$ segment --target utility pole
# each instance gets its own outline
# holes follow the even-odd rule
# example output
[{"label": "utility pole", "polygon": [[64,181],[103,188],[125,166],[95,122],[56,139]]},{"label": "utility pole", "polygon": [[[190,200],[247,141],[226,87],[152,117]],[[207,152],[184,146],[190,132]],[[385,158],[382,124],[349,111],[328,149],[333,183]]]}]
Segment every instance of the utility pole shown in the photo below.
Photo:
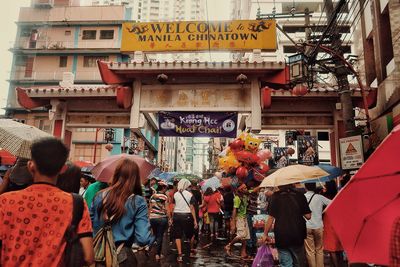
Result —
[{"label": "utility pole", "polygon": [[[353,136],[355,133],[354,115],[353,104],[352,104],[350,87],[347,76],[349,73],[344,63],[338,60],[335,60],[335,75],[337,80],[339,91],[342,113],[346,134],[346,136]],[[326,14],[329,22],[335,14],[336,16],[332,1],[333,0],[324,0],[325,4]],[[333,36],[332,47],[341,47],[341,41],[340,36]]]}]

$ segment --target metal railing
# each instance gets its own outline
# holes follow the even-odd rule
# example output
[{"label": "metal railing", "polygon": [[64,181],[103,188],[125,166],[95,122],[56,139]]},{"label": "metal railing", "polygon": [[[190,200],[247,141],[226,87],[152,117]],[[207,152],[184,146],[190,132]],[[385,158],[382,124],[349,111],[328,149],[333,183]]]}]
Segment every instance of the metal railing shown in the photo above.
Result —
[{"label": "metal railing", "polygon": [[120,48],[119,42],[115,39],[95,40],[79,40],[76,45],[74,41],[54,40],[49,39],[43,40],[40,39],[35,42],[31,42],[28,38],[22,38],[11,45],[15,49],[25,49],[48,50],[53,50],[76,49],[91,49],[100,48],[107,49]]},{"label": "metal railing", "polygon": [[[11,76],[12,80],[24,80],[57,81],[61,81],[63,78],[63,73],[67,71],[37,71],[27,72],[24,70],[20,70],[18,71],[14,71]],[[95,70],[97,71],[77,71],[75,75],[75,80],[96,81],[101,81],[101,77],[99,71]]]}]

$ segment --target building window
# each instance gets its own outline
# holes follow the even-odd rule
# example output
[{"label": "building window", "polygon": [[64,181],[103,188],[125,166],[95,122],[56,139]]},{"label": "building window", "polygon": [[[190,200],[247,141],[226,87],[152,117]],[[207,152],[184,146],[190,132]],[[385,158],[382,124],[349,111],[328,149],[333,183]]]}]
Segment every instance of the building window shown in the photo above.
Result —
[{"label": "building window", "polygon": [[114,30],[101,30],[100,33],[100,39],[113,39],[114,37]]},{"label": "building window", "polygon": [[59,65],[60,68],[64,68],[67,67],[68,57],[66,56],[60,56]]},{"label": "building window", "polygon": [[82,40],[94,40],[96,39],[96,35],[97,31],[95,30],[85,30],[83,31]]},{"label": "building window", "polygon": [[84,56],[84,60],[83,67],[95,67],[97,66],[96,61],[99,60],[104,61],[108,61],[109,59],[109,57],[107,56]]},{"label": "building window", "polygon": [[[94,151],[94,144],[75,144],[75,149],[74,156],[79,157],[76,160],[80,159],[86,161],[93,161]],[[99,162],[101,159],[102,146],[98,144],[96,148],[96,162]]]},{"label": "building window", "polygon": [[29,37],[31,36],[32,28],[28,27],[23,27],[22,29],[21,27],[20,33],[20,37]]},{"label": "building window", "polygon": [[76,128],[76,132],[95,132],[96,130],[96,128]]},{"label": "building window", "polygon": [[318,141],[329,141],[329,133],[327,132],[317,132],[317,135]]},{"label": "building window", "polygon": [[17,57],[16,55],[15,65],[19,67],[25,67],[26,65],[27,60],[27,56],[18,55]]},{"label": "building window", "polygon": [[66,30],[65,32],[65,36],[70,36],[71,34],[71,30]]}]

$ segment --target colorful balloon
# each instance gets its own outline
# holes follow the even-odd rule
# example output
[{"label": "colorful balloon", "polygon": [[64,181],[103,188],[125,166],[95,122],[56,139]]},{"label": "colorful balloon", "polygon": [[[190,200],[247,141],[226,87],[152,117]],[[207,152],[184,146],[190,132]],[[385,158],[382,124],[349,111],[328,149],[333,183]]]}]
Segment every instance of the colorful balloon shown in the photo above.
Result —
[{"label": "colorful balloon", "polygon": [[253,152],[257,151],[260,144],[261,144],[261,140],[257,138],[253,137],[249,134],[248,134],[245,139],[244,143],[246,151],[247,150]]},{"label": "colorful balloon", "polygon": [[236,139],[231,143],[229,144],[229,148],[230,147],[232,151],[236,152],[242,150],[244,146],[244,141],[240,139]]},{"label": "colorful balloon", "polygon": [[244,180],[248,175],[248,171],[246,167],[242,166],[240,167],[238,167],[236,171],[236,175],[239,179],[240,180]]},{"label": "colorful balloon", "polygon": [[257,152],[257,156],[259,157],[261,161],[266,161],[264,160],[270,159],[272,158],[272,154],[270,150],[268,149],[264,149],[262,150],[261,150]]},{"label": "colorful balloon", "polygon": [[246,138],[249,134],[245,132],[244,132],[240,134],[238,138],[239,139],[243,141],[245,141]]},{"label": "colorful balloon", "polygon": [[259,158],[257,155],[252,153],[248,151],[242,150],[244,151],[240,151],[235,154],[238,161],[250,164],[259,162],[260,159]]},{"label": "colorful balloon", "polygon": [[223,171],[229,172],[229,169],[233,167],[234,168],[236,168],[240,166],[240,164],[238,160],[237,160],[233,154],[231,154],[231,155],[220,158],[219,159],[219,168],[225,170]]},{"label": "colorful balloon", "polygon": [[262,180],[266,177],[260,173],[256,171],[254,173],[254,180],[258,181],[259,182],[264,181]]},{"label": "colorful balloon", "polygon": [[260,163],[259,167],[256,169],[258,169],[258,173],[259,172],[262,174],[266,174],[270,169],[270,168],[267,164],[263,163]]}]

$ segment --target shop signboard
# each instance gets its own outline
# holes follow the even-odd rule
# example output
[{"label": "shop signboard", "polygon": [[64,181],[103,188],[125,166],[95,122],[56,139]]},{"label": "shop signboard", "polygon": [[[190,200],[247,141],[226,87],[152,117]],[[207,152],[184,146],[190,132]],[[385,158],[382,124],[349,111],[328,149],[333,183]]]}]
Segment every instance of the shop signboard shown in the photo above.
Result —
[{"label": "shop signboard", "polygon": [[275,147],[274,150],[274,168],[280,168],[285,167],[289,165],[289,157],[287,153],[287,147]]},{"label": "shop signboard", "polygon": [[340,147],[341,165],[343,170],[350,169],[357,169],[361,167],[364,162],[363,149],[362,137],[359,135],[360,136],[355,136],[343,138],[339,139]]},{"label": "shop signboard", "polygon": [[299,164],[310,165],[319,165],[318,146],[317,138],[316,137],[301,135],[303,136],[297,136],[298,154],[298,162]]},{"label": "shop signboard", "polygon": [[286,131],[285,136],[285,142],[286,146],[294,146],[295,144],[294,140],[295,141],[297,136],[297,132],[295,131]]},{"label": "shop signboard", "polygon": [[238,116],[236,112],[165,112],[159,112],[159,132],[160,136],[192,137],[220,137],[235,138],[237,133],[237,120]]},{"label": "shop signboard", "polygon": [[275,51],[277,46],[276,37],[276,25],[275,20],[237,20],[233,21],[216,21],[212,22],[200,21],[155,22],[141,23],[129,22],[123,23],[122,30],[122,35],[121,52],[143,51],[152,52],[177,51],[216,50],[241,50],[239,51],[258,49],[269,51]]}]

